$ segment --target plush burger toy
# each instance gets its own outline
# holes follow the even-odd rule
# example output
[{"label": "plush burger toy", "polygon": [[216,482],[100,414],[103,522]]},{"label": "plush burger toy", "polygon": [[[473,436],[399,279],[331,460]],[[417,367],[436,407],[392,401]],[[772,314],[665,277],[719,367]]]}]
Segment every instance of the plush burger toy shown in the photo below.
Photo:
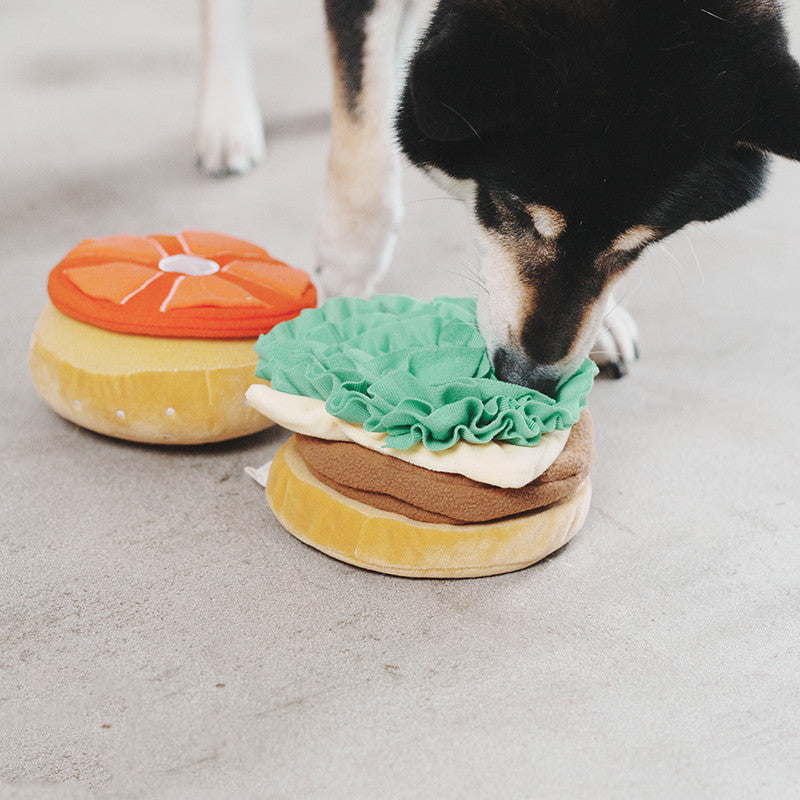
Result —
[{"label": "plush burger toy", "polygon": [[290,533],[330,556],[372,570],[413,577],[462,577],[497,574],[527,567],[562,546],[582,527],[592,495],[588,475],[593,459],[593,427],[585,404],[597,368],[587,359],[577,372],[559,384],[555,398],[496,379],[476,323],[474,300],[444,297],[427,303],[399,296],[379,296],[368,300],[337,298],[280,325],[258,340],[259,367],[256,374],[269,383],[250,386],[246,395],[251,406],[296,434],[276,454],[266,482],[267,499],[278,519]]},{"label": "plush burger toy", "polygon": [[119,236],[84,241],[66,255],[49,275],[48,291],[51,302],[42,313],[32,338],[29,361],[31,376],[37,392],[58,414],[90,430],[123,439],[160,444],[195,444],[225,440],[262,430],[272,423],[246,406],[244,395],[258,360],[252,348],[258,334],[316,304],[316,292],[307,274],[272,258],[260,247],[235,238],[204,231],[186,231],[177,235]]}]

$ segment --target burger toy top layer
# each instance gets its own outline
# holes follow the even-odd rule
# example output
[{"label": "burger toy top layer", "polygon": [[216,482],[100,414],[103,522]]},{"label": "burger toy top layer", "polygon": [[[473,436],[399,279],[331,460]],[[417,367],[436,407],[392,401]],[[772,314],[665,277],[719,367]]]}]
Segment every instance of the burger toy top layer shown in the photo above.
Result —
[{"label": "burger toy top layer", "polygon": [[176,235],[130,236],[125,235],[86,240],[70,251],[52,271],[48,283],[48,291],[54,306],[69,317],[110,331],[170,338],[200,338],[219,339],[254,338],[278,323],[296,316],[299,310],[316,305],[316,291],[307,274],[273,258],[261,248],[248,242],[213,232],[185,231]]}]

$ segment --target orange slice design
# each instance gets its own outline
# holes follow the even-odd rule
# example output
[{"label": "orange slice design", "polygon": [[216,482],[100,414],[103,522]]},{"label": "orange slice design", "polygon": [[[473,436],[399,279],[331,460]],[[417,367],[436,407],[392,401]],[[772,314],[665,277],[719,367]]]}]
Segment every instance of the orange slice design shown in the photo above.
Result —
[{"label": "orange slice design", "polygon": [[121,262],[113,262],[93,266],[68,268],[63,272],[79,290],[91,297],[98,299],[104,299],[123,304],[158,275],[152,268],[136,264]]},{"label": "orange slice design", "polygon": [[161,235],[150,237],[117,236],[83,242],[70,252],[50,274],[48,289],[53,304],[67,315],[102,328],[126,333],[185,338],[251,338],[268,330],[278,322],[295,317],[302,309],[316,305],[316,292],[307,274],[274,259],[256,245],[224,235],[200,231],[188,231],[172,236]]},{"label": "orange slice design", "polygon": [[260,259],[268,261],[273,261],[266,251],[255,245],[242,240],[216,233],[199,231],[186,231],[176,237],[186,252],[213,259],[215,255],[229,254],[235,257]]},{"label": "orange slice design", "polygon": [[262,262],[235,260],[230,262],[222,271],[226,274],[269,287],[298,301],[307,285],[308,279],[307,274],[300,270],[284,265],[269,265]]},{"label": "orange slice design", "polygon": [[240,287],[214,275],[198,277],[194,279],[187,275],[180,275],[173,284],[170,293],[161,305],[160,310],[165,311],[181,308],[206,307],[236,307],[258,305],[265,306],[264,302],[254,297]]},{"label": "orange slice design", "polygon": [[67,255],[64,260],[79,261],[89,261],[100,259],[105,263],[113,259],[123,260],[129,262],[150,263],[159,259],[166,254],[157,241],[149,238],[124,235],[118,235],[96,240],[91,239],[83,241]]}]

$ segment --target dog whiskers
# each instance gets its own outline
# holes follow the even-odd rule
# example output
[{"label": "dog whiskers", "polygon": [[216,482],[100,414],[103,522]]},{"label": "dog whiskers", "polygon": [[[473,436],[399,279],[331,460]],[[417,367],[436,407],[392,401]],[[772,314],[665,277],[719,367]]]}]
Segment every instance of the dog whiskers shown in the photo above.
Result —
[{"label": "dog whiskers", "polygon": [[685,240],[691,252],[695,262],[698,272],[700,276],[702,285],[705,286],[706,282],[705,280],[705,276],[691,238],[691,236],[685,236]]},{"label": "dog whiskers", "polygon": [[675,256],[666,246],[663,242],[657,242],[657,245],[677,267],[681,270],[683,269],[683,266],[679,260]]},{"label": "dog whiskers", "polygon": [[712,231],[714,226],[701,225],[693,227],[693,231],[695,231],[705,236],[710,239],[712,243],[718,247],[722,248],[724,244],[721,240],[714,236],[709,230],[710,227]]},{"label": "dog whiskers", "polygon": [[625,300],[630,292],[630,289],[626,289],[625,293],[619,298],[614,297],[615,303],[609,308],[608,308],[602,318],[603,322],[609,318],[614,312],[618,308],[622,306]]},{"label": "dog whiskers", "polygon": [[473,282],[481,288],[484,292],[488,294],[488,290],[480,271],[479,267],[471,265],[467,262],[462,262],[462,266],[469,274]]},{"label": "dog whiskers", "polygon": [[470,122],[459,112],[451,106],[446,103],[442,102],[442,105],[462,120],[469,128],[478,140],[482,142],[482,138],[478,132]]},{"label": "dog whiskers", "polygon": [[731,21],[716,14],[704,8],[701,8],[700,11],[718,20],[728,24],[732,24]]},{"label": "dog whiskers", "polygon": [[[471,282],[484,292],[489,293],[485,285],[480,278],[473,274],[468,275],[457,271],[447,269],[443,267],[439,267],[439,270]],[[465,264],[461,264],[469,273],[470,271],[469,267]]]},{"label": "dog whiskers", "polygon": [[413,205],[424,202],[437,201],[441,201],[443,200],[457,202],[461,202],[459,199],[450,195],[443,196],[433,197],[418,198],[414,200],[407,201],[406,204],[408,206]]}]

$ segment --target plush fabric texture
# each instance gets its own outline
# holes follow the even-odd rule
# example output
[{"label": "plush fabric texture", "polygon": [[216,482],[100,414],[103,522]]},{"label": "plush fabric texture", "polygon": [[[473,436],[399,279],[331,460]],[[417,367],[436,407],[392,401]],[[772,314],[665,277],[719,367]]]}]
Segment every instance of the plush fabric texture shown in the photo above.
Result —
[{"label": "plush fabric texture", "polygon": [[75,423],[96,432],[133,441],[166,444],[197,444],[224,440],[250,434],[270,426],[273,422],[244,404],[244,391],[251,382],[256,359],[252,349],[253,339],[233,340],[163,339],[112,332],[69,318],[49,304],[41,315],[32,338],[29,357],[30,374],[37,392],[58,414]]},{"label": "plush fabric texture", "polygon": [[469,444],[461,440],[445,450],[429,450],[420,443],[404,450],[386,447],[386,433],[365,431],[362,426],[340,420],[326,411],[323,400],[278,392],[268,385],[255,384],[246,391],[246,398],[251,406],[270,419],[293,432],[331,441],[354,442],[364,448],[368,448],[433,471],[460,474],[479,482],[506,488],[519,488],[527,485],[548,469],[562,451],[569,436],[569,431],[555,431],[543,434],[536,447],[524,447],[504,442],[489,442],[481,444]]},{"label": "plush fabric texture", "polygon": [[85,240],[66,255],[49,275],[48,290],[53,305],[70,317],[112,331],[161,337],[190,338],[254,338],[278,323],[296,316],[301,309],[316,305],[316,291],[307,274],[272,258],[266,251],[248,242],[220,234],[203,231],[186,231],[177,235],[119,236]]},{"label": "plush fabric texture", "polygon": [[418,521],[444,523],[456,525],[492,521],[544,507],[560,500],[574,491],[588,475],[593,463],[593,423],[589,412],[585,410],[571,432],[564,450],[548,470],[527,486],[519,489],[504,489],[480,483],[460,475],[433,472],[351,443],[327,441],[302,435],[296,436],[296,447],[309,470],[318,480],[345,496],[383,510],[396,512]]},{"label": "plush fabric texture", "polygon": [[456,526],[419,522],[398,514],[377,509],[345,497],[317,480],[307,468],[296,447],[295,436],[276,453],[266,488],[267,499],[274,513],[286,530],[305,543],[335,558],[370,570],[411,577],[444,578],[471,577],[500,574],[524,568],[540,560],[561,547],[580,530],[586,518],[591,497],[591,483],[587,478],[571,495],[543,509],[497,522]]},{"label": "plush fabric texture", "polygon": [[377,296],[371,299],[333,298],[317,309],[304,310],[296,319],[276,327],[258,340],[259,365],[256,375],[269,381],[276,390],[324,400],[327,411],[342,420],[363,426],[367,431],[387,433],[386,445],[404,450],[420,442],[431,450],[447,449],[460,440],[473,444],[500,441],[526,446],[538,445],[543,433],[571,428],[583,409],[597,369],[589,359],[571,376],[560,382],[555,400],[531,389],[496,380],[477,324],[475,300],[464,298],[440,298],[428,303],[401,296]]}]

